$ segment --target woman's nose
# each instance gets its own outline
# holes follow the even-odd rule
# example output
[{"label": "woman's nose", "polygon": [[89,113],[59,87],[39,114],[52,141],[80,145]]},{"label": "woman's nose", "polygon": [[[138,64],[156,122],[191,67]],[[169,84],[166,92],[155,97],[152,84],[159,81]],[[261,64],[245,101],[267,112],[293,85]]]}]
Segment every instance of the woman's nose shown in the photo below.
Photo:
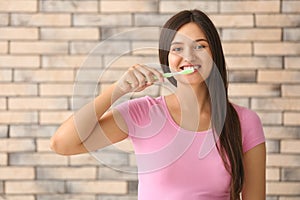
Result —
[{"label": "woman's nose", "polygon": [[192,62],[196,60],[197,58],[196,54],[195,53],[194,49],[190,48],[186,48],[184,54],[183,53],[183,58],[185,61]]}]

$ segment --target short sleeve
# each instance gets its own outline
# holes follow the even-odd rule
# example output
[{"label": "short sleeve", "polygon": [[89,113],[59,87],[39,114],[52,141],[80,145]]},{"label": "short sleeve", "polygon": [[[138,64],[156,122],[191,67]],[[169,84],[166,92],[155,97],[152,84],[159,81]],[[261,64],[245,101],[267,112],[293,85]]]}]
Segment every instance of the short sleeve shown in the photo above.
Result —
[{"label": "short sleeve", "polygon": [[258,145],[265,142],[265,138],[261,121],[258,115],[253,111],[246,108],[241,108],[239,112],[242,134],[242,139],[243,151],[244,153],[248,151]]},{"label": "short sleeve", "polygon": [[118,111],[121,115],[125,122],[128,128],[128,136],[135,136],[137,127],[143,126],[143,124],[147,124],[149,120],[148,116],[149,110],[149,104],[147,100],[147,97],[143,97],[124,102],[114,107],[114,109]]},{"label": "short sleeve", "polygon": [[124,102],[120,104],[115,107],[114,106],[114,110],[117,110],[119,112],[126,124],[128,129],[128,135],[132,135],[134,131],[134,128],[132,123],[131,123],[129,111],[130,110],[129,107],[130,101],[125,101],[127,102]]}]

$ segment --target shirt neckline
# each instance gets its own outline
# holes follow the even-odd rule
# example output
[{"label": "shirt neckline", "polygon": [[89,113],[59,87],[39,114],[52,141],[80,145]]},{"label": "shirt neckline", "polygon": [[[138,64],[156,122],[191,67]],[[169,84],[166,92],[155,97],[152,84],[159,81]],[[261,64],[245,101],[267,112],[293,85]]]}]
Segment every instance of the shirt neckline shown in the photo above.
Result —
[{"label": "shirt neckline", "polygon": [[187,133],[200,134],[205,134],[213,132],[211,128],[207,130],[201,131],[192,131],[185,129],[181,127],[175,122],[170,113],[167,105],[165,100],[165,96],[160,96],[160,98],[162,102],[163,108],[167,116],[167,118],[172,125],[177,129],[178,129]]}]

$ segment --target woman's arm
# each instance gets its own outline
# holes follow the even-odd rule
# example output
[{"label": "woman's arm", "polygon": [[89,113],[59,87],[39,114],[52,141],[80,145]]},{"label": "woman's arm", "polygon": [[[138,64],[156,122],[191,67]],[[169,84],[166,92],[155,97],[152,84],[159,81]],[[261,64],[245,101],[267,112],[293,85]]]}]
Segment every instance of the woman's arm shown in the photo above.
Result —
[{"label": "woman's arm", "polygon": [[57,130],[51,139],[50,146],[52,150],[59,154],[66,155],[70,155],[89,152],[123,140],[127,137],[127,127],[118,111],[107,111],[116,100],[128,92],[139,92],[152,85],[156,77],[161,81],[163,81],[163,77],[161,73],[154,69],[141,65],[137,65],[130,68],[117,82],[113,84],[91,102],[84,106],[65,121]]},{"label": "woman's arm", "polygon": [[112,143],[115,143],[124,139],[127,137],[126,130],[121,130],[117,124],[114,118],[119,114],[117,113],[115,114],[111,111],[104,115],[104,114],[110,107],[114,101],[124,94],[116,90],[116,83],[108,88],[91,102],[83,107],[66,120],[57,130],[51,139],[50,146],[52,150],[59,154],[66,155],[70,155],[89,152],[108,145]]},{"label": "woman's arm", "polygon": [[266,191],[265,190],[266,179],[265,175],[266,171],[266,150],[265,143],[263,143],[256,146],[244,154],[244,164],[245,178],[244,185],[242,193],[242,199],[245,200],[265,200]]}]

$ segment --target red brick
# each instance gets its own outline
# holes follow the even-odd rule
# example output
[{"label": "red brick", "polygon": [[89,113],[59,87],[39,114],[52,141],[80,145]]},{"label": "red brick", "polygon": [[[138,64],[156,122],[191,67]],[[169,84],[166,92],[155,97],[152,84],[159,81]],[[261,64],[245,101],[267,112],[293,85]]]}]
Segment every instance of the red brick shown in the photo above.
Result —
[{"label": "red brick", "polygon": [[0,3],[0,11],[3,12],[36,12],[37,10],[37,1],[35,0],[18,0],[18,3],[15,3],[15,1],[7,0],[1,0]]},{"label": "red brick", "polygon": [[257,27],[295,27],[299,26],[300,15],[298,14],[257,14],[256,16],[255,14],[256,23]]},{"label": "red brick", "polygon": [[101,1],[100,2],[100,11],[103,13],[122,12],[120,13],[129,12],[157,12],[157,10],[158,6],[156,1],[139,1],[135,0],[121,1],[116,1],[118,0],[112,1],[103,0]]},{"label": "red brick", "polygon": [[263,83],[273,83],[277,84],[284,83],[299,83],[300,81],[299,76],[300,78],[300,72],[295,70],[259,70],[258,73],[257,77],[257,81]]},{"label": "red brick", "polygon": [[279,12],[280,10],[280,1],[276,0],[260,1],[249,1],[245,0],[247,1],[221,1],[220,4],[220,8],[221,12],[238,13],[266,13],[266,12],[270,13],[275,12]]}]

